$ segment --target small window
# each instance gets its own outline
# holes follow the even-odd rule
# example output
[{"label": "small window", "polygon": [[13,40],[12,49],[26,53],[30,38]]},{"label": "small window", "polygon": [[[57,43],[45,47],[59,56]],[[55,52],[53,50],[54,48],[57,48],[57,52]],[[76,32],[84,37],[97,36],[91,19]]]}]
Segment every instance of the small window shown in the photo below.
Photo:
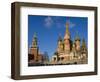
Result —
[{"label": "small window", "polygon": [[54,61],[56,61],[56,58],[54,56]]}]

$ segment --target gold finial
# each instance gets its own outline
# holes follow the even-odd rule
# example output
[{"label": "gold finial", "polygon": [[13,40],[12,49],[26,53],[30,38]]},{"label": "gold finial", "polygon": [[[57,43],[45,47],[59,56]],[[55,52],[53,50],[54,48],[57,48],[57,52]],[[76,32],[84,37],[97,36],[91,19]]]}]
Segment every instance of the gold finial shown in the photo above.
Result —
[{"label": "gold finial", "polygon": [[66,26],[66,33],[70,34],[69,29],[69,23],[67,21]]}]

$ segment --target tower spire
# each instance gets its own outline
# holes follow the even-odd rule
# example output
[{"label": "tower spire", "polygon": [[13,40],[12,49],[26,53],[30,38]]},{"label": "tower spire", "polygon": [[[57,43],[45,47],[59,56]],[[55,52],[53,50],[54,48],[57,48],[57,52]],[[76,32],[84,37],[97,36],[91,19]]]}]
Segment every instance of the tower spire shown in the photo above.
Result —
[{"label": "tower spire", "polygon": [[86,46],[85,39],[83,37],[82,43],[82,47],[86,48]]},{"label": "tower spire", "polygon": [[82,53],[87,53],[87,47],[86,46],[85,39],[83,39],[82,42],[82,46],[81,47]]},{"label": "tower spire", "polygon": [[69,29],[69,23],[67,21],[66,26],[66,33],[69,34],[70,34]]},{"label": "tower spire", "polygon": [[37,38],[36,31],[34,34],[34,38]]},{"label": "tower spire", "polygon": [[78,30],[76,33],[75,41],[80,41],[80,38],[78,34]]},{"label": "tower spire", "polygon": [[59,36],[58,41],[62,41],[62,38],[60,33]]},{"label": "tower spire", "polygon": [[32,43],[32,47],[37,48],[38,46],[37,41],[37,37],[35,32],[34,34]]}]

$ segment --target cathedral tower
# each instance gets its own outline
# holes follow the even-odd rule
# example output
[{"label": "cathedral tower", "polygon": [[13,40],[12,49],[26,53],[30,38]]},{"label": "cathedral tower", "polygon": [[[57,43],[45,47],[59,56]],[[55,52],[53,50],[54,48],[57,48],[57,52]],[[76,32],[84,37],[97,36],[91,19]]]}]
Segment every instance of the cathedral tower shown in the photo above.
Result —
[{"label": "cathedral tower", "polygon": [[80,39],[78,35],[78,31],[76,34],[75,42],[76,46],[76,50],[79,51],[80,51]]},{"label": "cathedral tower", "polygon": [[64,47],[65,53],[69,53],[70,51],[70,36],[69,27],[69,23],[67,21],[66,26],[66,30],[64,38]]},{"label": "cathedral tower", "polygon": [[57,52],[59,53],[63,52],[64,48],[63,41],[61,37],[61,35],[59,35],[58,41],[58,45]]},{"label": "cathedral tower", "polygon": [[82,43],[81,49],[82,53],[86,53],[87,55],[87,49],[86,44],[84,39],[83,38]]},{"label": "cathedral tower", "polygon": [[72,52],[75,52],[76,50],[76,46],[74,41],[72,47]]}]

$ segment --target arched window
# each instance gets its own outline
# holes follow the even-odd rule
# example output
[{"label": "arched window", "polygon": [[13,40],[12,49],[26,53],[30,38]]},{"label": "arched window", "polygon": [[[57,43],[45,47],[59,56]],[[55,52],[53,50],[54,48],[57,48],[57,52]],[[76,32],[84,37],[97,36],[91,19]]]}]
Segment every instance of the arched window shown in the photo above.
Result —
[{"label": "arched window", "polygon": [[64,57],[61,57],[61,60],[64,60]]}]

